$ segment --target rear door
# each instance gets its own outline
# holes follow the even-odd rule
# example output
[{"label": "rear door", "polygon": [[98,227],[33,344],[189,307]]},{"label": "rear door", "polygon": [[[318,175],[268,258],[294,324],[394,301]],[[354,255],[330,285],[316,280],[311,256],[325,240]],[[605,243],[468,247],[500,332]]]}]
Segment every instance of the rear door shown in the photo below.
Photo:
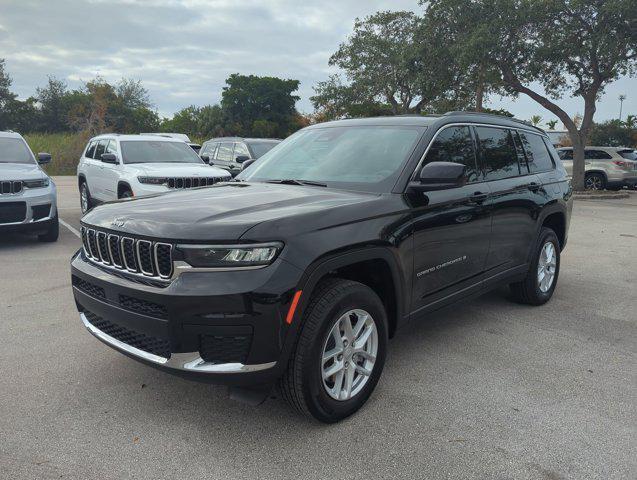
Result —
[{"label": "rear door", "polygon": [[466,184],[461,187],[427,192],[414,199],[413,217],[414,225],[414,267],[415,277],[413,283],[412,312],[434,303],[465,285],[475,284],[483,271],[489,247],[491,220],[487,205],[490,186],[481,178],[476,161],[475,141],[470,125],[453,125],[442,128],[436,135],[428,148],[423,164],[436,161],[454,162],[466,165]]},{"label": "rear door", "polygon": [[242,164],[236,161],[237,157],[242,156],[252,157],[246,145],[242,142],[237,142],[234,144],[233,161],[231,165],[231,174],[234,176],[241,172]]},{"label": "rear door", "polygon": [[492,229],[491,240],[486,262],[486,271],[488,277],[503,273],[526,263],[530,244],[535,241],[536,231],[536,220],[540,207],[536,197],[541,188],[540,182],[537,176],[530,173],[524,159],[524,153],[516,147],[515,138],[516,130],[500,127],[475,126],[478,143],[480,163],[484,180],[488,183],[491,193],[488,204],[492,214]]}]

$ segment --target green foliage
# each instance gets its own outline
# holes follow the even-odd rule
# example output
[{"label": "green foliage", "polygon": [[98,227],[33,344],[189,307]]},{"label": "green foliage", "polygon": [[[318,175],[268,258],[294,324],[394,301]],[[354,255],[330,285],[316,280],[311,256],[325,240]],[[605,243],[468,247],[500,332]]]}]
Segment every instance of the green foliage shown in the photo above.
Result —
[{"label": "green foliage", "polygon": [[532,115],[529,121],[531,124],[535,126],[539,126],[542,121],[542,117],[539,115]]},{"label": "green foliage", "polygon": [[591,130],[589,140],[589,145],[600,146],[631,147],[637,147],[637,129],[634,120],[623,122],[619,120],[612,120],[594,125]]},{"label": "green foliage", "polygon": [[549,130],[555,130],[558,122],[557,120],[549,120],[551,121],[547,121],[546,124]]},{"label": "green foliage", "polygon": [[86,133],[67,133],[33,133],[24,135],[25,139],[34,153],[45,152],[52,154],[52,162],[44,167],[47,172],[51,175],[75,175],[78,161],[89,137]]},{"label": "green foliage", "polygon": [[228,131],[233,134],[244,136],[256,136],[258,132],[269,131],[273,136],[285,137],[294,131],[294,118],[296,114],[295,104],[299,97],[291,94],[298,89],[300,81],[296,80],[286,80],[274,77],[262,77],[251,75],[232,74],[226,81],[227,86],[223,88],[221,106]]}]

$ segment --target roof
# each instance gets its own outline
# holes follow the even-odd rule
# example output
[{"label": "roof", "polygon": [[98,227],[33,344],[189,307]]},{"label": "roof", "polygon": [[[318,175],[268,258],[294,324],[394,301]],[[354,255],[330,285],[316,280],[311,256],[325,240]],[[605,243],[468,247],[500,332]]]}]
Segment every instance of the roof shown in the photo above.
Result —
[{"label": "roof", "polygon": [[258,142],[267,142],[278,143],[282,141],[281,139],[267,138],[257,138],[235,137],[215,137],[205,141],[204,143],[212,142],[225,141],[237,141]]},{"label": "roof", "polygon": [[20,134],[19,133],[9,130],[7,131],[0,131],[0,137],[5,138],[22,138]]},{"label": "roof", "polygon": [[105,138],[116,138],[121,141],[150,141],[171,142],[186,143],[182,140],[171,137],[155,135],[133,134],[126,134],[108,133],[98,135],[91,138],[90,140],[97,140]]},{"label": "roof", "polygon": [[[606,151],[611,151],[615,152],[616,151],[631,150],[631,151],[635,150],[634,148],[630,147],[620,147],[600,146],[586,146],[585,149],[586,150],[592,149]],[[573,149],[573,147],[571,146],[567,146],[563,147],[559,147],[558,150]]]}]

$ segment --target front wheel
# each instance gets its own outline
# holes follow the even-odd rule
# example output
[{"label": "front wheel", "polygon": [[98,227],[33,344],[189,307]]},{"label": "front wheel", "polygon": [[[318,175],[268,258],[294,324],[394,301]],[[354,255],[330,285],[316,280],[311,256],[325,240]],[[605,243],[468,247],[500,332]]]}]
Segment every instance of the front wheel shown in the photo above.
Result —
[{"label": "front wheel", "polygon": [[92,202],[90,192],[87,184],[84,180],[80,186],[80,197],[81,211],[83,214],[87,212],[92,208]]},{"label": "front wheel", "polygon": [[552,296],[556,286],[558,278],[560,266],[560,248],[559,241],[554,231],[549,228],[543,227],[541,230],[529,271],[526,277],[523,281],[511,284],[510,286],[513,297],[517,302],[533,305],[541,305],[547,302]]},{"label": "front wheel", "polygon": [[336,278],[323,280],[317,287],[303,316],[301,331],[286,371],[279,384],[282,395],[289,404],[304,414],[326,423],[334,423],[352,414],[362,407],[373,391],[380,378],[385,360],[387,344],[387,318],[383,303],[373,290],[358,282]]}]

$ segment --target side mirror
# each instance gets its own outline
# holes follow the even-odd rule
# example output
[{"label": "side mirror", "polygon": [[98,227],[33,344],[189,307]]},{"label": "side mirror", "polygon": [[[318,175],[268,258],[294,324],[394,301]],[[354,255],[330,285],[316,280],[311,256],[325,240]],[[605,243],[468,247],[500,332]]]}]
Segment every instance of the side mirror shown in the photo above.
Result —
[{"label": "side mirror", "polygon": [[202,155],[201,158],[206,164],[210,164],[210,159],[209,155]]},{"label": "side mirror", "polygon": [[238,163],[243,163],[251,159],[250,158],[250,157],[246,155],[238,155],[235,160]]},{"label": "side mirror", "polygon": [[115,154],[109,153],[105,153],[101,155],[101,161],[105,163],[113,164],[117,164],[118,162],[117,157]]},{"label": "side mirror", "polygon": [[47,164],[51,162],[52,158],[51,154],[47,153],[40,152],[37,157],[37,161],[39,165]]},{"label": "side mirror", "polygon": [[256,159],[249,159],[242,162],[242,166],[241,170],[243,171],[245,170],[254,163],[255,163]]},{"label": "side mirror", "polygon": [[443,190],[453,188],[457,188],[465,185],[467,180],[466,173],[466,166],[462,164],[451,162],[430,162],[421,169],[418,181],[410,183],[410,186],[419,191],[430,191]]}]

